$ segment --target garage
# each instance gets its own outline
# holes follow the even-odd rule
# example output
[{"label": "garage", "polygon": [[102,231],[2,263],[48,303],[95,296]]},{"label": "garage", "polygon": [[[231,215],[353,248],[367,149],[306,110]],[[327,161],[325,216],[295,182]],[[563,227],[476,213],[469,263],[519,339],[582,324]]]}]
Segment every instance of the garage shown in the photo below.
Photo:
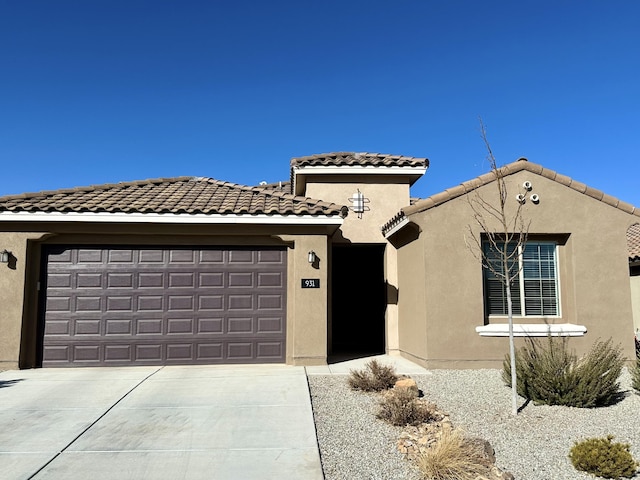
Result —
[{"label": "garage", "polygon": [[39,363],[44,367],[79,366],[244,363],[285,363],[287,251],[283,248],[202,247],[60,246],[43,246],[43,275],[41,283]]}]

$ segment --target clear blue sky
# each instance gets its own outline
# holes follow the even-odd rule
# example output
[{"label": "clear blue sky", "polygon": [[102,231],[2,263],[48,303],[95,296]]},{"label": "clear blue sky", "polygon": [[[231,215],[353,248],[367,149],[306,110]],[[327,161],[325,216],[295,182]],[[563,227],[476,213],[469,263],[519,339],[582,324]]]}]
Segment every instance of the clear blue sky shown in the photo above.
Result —
[{"label": "clear blue sky", "polygon": [[411,193],[422,198],[489,171],[477,117],[483,117],[499,165],[523,156],[640,207],[640,2],[634,0],[604,1],[434,1],[430,0],[368,1],[22,0],[0,0],[0,195],[102,183],[186,175],[203,176],[245,184],[287,179],[290,157],[337,151],[365,151],[429,157],[432,166]]}]

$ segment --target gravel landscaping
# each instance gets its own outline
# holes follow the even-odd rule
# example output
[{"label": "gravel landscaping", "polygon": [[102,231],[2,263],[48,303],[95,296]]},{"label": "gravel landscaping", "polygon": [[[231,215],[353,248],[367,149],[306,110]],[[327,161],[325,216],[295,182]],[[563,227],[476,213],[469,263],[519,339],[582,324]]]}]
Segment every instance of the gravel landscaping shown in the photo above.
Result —
[{"label": "gravel landscaping", "polygon": [[[453,424],[463,428],[468,434],[489,440],[496,451],[497,466],[514,474],[517,480],[570,480],[593,479],[593,476],[577,472],[566,457],[575,441],[590,437],[598,437],[614,434],[616,441],[630,443],[633,457],[640,460],[640,395],[632,393],[630,376],[625,369],[621,381],[622,390],[627,392],[625,398],[614,406],[595,409],[526,405],[517,417],[510,416],[510,389],[504,386],[500,378],[500,370],[433,370],[427,375],[412,375],[428,400],[437,404],[441,410],[449,413]],[[326,480],[391,480],[395,479],[418,480],[421,476],[396,450],[396,441],[401,429],[390,426],[375,418],[378,395],[351,391],[346,384],[347,375],[308,375],[318,438]]]}]

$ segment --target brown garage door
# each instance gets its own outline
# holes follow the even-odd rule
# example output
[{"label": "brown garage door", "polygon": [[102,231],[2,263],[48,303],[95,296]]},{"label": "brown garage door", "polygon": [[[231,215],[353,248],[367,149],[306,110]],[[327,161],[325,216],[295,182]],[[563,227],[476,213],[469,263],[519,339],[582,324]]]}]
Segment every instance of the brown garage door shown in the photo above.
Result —
[{"label": "brown garage door", "polygon": [[42,366],[140,365],[285,362],[286,272],[286,250],[271,248],[252,249],[234,248],[127,248],[49,247],[44,250],[45,270],[45,292],[43,306]]}]

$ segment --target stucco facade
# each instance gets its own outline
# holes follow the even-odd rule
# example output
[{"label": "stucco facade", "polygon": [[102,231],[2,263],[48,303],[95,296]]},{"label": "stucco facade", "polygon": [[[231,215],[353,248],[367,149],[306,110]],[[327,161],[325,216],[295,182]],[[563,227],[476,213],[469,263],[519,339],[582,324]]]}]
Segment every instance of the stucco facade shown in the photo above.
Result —
[{"label": "stucco facade", "polygon": [[[483,232],[474,221],[469,199],[479,198],[493,203],[497,194],[491,173],[429,198],[411,203],[410,186],[426,172],[429,161],[412,157],[342,153],[295,158],[291,161],[291,185],[244,187],[204,178],[185,177],[72,189],[0,198],[0,251],[11,251],[9,264],[0,265],[0,368],[41,367],[47,328],[62,328],[48,321],[50,257],[51,249],[191,249],[195,251],[238,249],[260,256],[265,250],[283,252],[281,299],[286,303],[280,361],[295,365],[324,365],[332,355],[380,353],[400,354],[430,368],[473,368],[500,367],[509,343],[482,328],[505,326],[505,316],[487,313],[486,279],[471,237],[482,238]],[[595,340],[612,338],[629,358],[633,358],[633,330],[640,327],[640,286],[635,265],[630,279],[626,232],[640,217],[638,209],[533,163],[524,161],[505,166],[509,216],[519,207],[515,196],[526,182],[533,184],[521,211],[528,225],[529,241],[554,245],[557,278],[557,315],[516,315],[515,323],[524,327],[551,325],[562,329],[575,326],[579,336],[570,343],[583,354]],[[243,321],[255,324],[270,319],[269,310],[256,305]],[[123,338],[135,348],[136,334],[132,330]],[[260,270],[245,271],[242,278],[258,278]],[[108,302],[109,285],[103,281],[100,292]],[[198,348],[198,333],[193,333],[193,348]],[[361,194],[361,210],[352,199]],[[192,291],[196,302],[203,290]],[[68,284],[73,294],[80,286]],[[96,270],[105,279],[109,271]],[[113,312],[104,313],[105,323]]]},{"label": "stucco facade", "polygon": [[[446,194],[433,202],[418,203],[406,211],[411,225],[401,230],[390,240],[398,246],[399,295],[399,316],[402,320],[399,335],[401,353],[431,368],[479,368],[500,366],[509,347],[506,339],[479,336],[475,327],[491,324],[505,324],[506,316],[486,316],[482,265],[473,250],[472,234],[479,239],[482,233],[474,219],[468,196],[477,195],[496,205],[497,191],[495,183],[489,183],[457,195]],[[507,217],[512,218],[518,206],[516,196],[525,180],[532,183],[534,193],[540,197],[538,205],[528,200],[522,208],[523,217],[528,224],[529,241],[549,241],[557,243],[557,265],[559,277],[559,313],[552,316],[516,316],[513,322],[524,324],[571,324],[585,326],[588,334],[571,340],[578,353],[584,353],[595,339],[611,339],[622,346],[624,354],[629,358],[633,357],[631,295],[629,283],[626,236],[627,228],[637,220],[636,216],[545,176],[526,169],[505,176],[509,196]],[[413,234],[409,239],[401,237]]]}]

